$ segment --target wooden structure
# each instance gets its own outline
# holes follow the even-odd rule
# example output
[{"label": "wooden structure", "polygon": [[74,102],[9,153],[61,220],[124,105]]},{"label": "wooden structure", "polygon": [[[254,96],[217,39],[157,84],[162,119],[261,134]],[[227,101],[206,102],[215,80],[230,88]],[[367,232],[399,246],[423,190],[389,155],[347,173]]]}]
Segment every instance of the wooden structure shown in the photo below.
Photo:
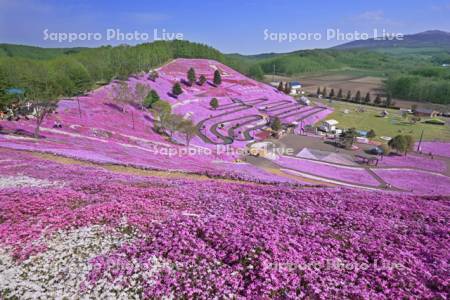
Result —
[{"label": "wooden structure", "polygon": [[355,158],[358,160],[356,161],[363,164],[377,166],[379,161],[379,159],[375,157],[368,157],[361,155],[355,155]]}]

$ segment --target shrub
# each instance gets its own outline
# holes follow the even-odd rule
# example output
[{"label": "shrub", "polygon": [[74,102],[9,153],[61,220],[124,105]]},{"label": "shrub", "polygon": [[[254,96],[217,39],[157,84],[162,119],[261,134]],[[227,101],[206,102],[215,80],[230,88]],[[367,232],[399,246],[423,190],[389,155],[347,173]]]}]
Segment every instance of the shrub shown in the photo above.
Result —
[{"label": "shrub", "polygon": [[200,75],[199,79],[199,83],[201,86],[205,83],[206,83],[207,80],[205,76],[204,75]]},{"label": "shrub", "polygon": [[216,109],[219,105],[218,99],[216,98],[212,98],[210,102],[210,104],[211,108]]},{"label": "shrub", "polygon": [[379,146],[377,147],[382,150],[384,156],[385,155],[389,155],[390,153],[390,147],[386,144],[382,144]]},{"label": "shrub", "polygon": [[144,100],[144,102],[143,103],[146,108],[151,108],[153,104],[160,100],[160,98],[158,94],[155,90],[151,90]]},{"label": "shrub", "polygon": [[196,79],[196,75],[195,71],[192,67],[188,70],[187,74],[187,78],[190,85],[193,85],[195,83]]},{"label": "shrub", "polygon": [[271,125],[271,128],[272,130],[277,132],[277,131],[281,130],[282,126],[282,124],[280,118],[276,117],[275,117]]},{"label": "shrub", "polygon": [[413,149],[414,144],[414,140],[412,136],[408,135],[398,135],[391,139],[388,144],[390,147],[398,152],[402,152],[406,155],[408,151]]},{"label": "shrub", "polygon": [[177,82],[173,85],[172,89],[172,93],[173,95],[177,96],[183,93],[180,83]]},{"label": "shrub", "polygon": [[217,70],[216,69],[214,73],[214,77],[213,81],[215,85],[220,85],[222,81],[220,72]]},{"label": "shrub", "polygon": [[428,124],[441,125],[445,125],[446,122],[442,120],[435,118],[427,120],[424,122]]},{"label": "shrub", "polygon": [[367,134],[367,138],[374,138],[376,135],[374,130],[372,129],[370,130],[369,130]]}]

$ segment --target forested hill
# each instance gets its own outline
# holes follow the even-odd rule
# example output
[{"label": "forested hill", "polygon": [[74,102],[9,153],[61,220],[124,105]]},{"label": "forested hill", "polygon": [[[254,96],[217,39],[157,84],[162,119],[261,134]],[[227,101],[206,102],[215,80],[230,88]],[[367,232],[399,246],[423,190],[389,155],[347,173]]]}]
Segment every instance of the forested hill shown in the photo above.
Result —
[{"label": "forested hill", "polygon": [[397,39],[391,39],[387,38],[381,39],[375,39],[359,40],[353,41],[343,44],[334,47],[334,49],[365,49],[388,48],[433,48],[450,49],[450,33],[448,32],[437,30],[430,30],[423,32],[409,35],[405,35],[401,40]]},{"label": "forested hill", "polygon": [[206,45],[177,40],[175,41],[160,41],[133,46],[124,45],[115,47],[107,46],[92,48],[49,49],[17,45],[1,44],[0,51],[0,107],[12,100],[6,92],[9,88],[21,88],[26,91],[32,88],[42,90],[42,85],[48,87],[45,93],[52,97],[78,95],[98,85],[106,83],[113,79],[126,79],[132,74],[148,70],[166,63],[175,58],[204,58],[213,59],[233,66],[234,59],[228,59],[220,52]]},{"label": "forested hill", "polygon": [[44,48],[31,46],[10,44],[0,44],[0,57],[17,57],[42,60],[43,59],[49,59],[54,58],[61,55],[77,53],[86,48]]},{"label": "forested hill", "polygon": [[0,94],[9,87],[27,87],[31,80],[41,77],[44,72],[51,75],[54,89],[58,95],[70,96],[79,93],[96,85],[108,82],[114,78],[126,78],[131,74],[159,66],[175,58],[207,58],[217,60],[239,71],[256,79],[261,80],[265,74],[273,74],[274,67],[278,75],[292,76],[303,75],[308,73],[347,70],[356,70],[363,74],[382,76],[386,81],[386,92],[397,98],[446,104],[450,104],[450,68],[442,66],[450,62],[450,50],[435,48],[380,48],[375,50],[357,49],[344,50],[328,49],[304,50],[287,53],[272,53],[256,55],[223,54],[217,50],[205,45],[183,41],[159,41],[135,46],[106,46],[95,48],[44,48],[16,45],[0,44]]}]

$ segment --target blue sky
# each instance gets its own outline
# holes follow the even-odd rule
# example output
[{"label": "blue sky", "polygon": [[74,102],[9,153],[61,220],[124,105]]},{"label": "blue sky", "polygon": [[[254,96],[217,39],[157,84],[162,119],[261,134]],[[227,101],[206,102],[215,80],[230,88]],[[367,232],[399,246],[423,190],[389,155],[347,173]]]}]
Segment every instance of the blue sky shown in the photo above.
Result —
[{"label": "blue sky", "polygon": [[[345,42],[335,38],[327,39],[327,30],[350,34],[350,38],[358,33],[365,33],[372,35],[374,29],[385,30],[389,33],[409,34],[434,29],[450,31],[450,0],[433,0],[429,1],[409,0],[376,0],[341,1],[323,0],[281,0],[277,1],[261,0],[186,1],[179,0],[125,1],[91,1],[87,0],[69,1],[21,0],[0,0],[0,43],[16,43],[52,47],[113,45],[125,43],[117,36],[107,41],[106,29],[119,29],[121,33],[131,32],[148,33],[150,42],[153,38],[155,28],[160,38],[162,31],[183,34],[184,39],[208,44],[226,53],[238,52],[244,54],[252,54],[270,52],[284,52],[300,49],[328,47]],[[48,29],[47,33],[101,33],[100,40],[91,39],[86,41],[60,42],[44,38],[44,29]],[[285,41],[274,40],[275,33],[320,34],[320,39]],[[127,42],[131,44],[142,43],[142,39]]]}]

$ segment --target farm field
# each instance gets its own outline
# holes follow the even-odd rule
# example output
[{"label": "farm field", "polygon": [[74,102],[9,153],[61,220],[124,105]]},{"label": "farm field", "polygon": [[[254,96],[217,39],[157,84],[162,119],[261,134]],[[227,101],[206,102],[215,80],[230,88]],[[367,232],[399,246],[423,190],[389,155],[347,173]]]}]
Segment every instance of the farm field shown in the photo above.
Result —
[{"label": "farm field", "polygon": [[[336,92],[341,88],[345,96],[349,90],[354,96],[359,89],[363,97],[368,91],[371,95],[373,100],[377,94],[385,95],[386,91],[384,90],[383,81],[387,79],[386,74],[380,71],[359,69],[343,68],[345,69],[329,70],[326,72],[313,72],[301,75],[285,76],[277,76],[265,75],[265,81],[270,82],[276,80],[281,80],[287,82],[293,80],[300,81],[304,89],[307,93],[315,94],[318,88],[322,89],[326,86],[328,93],[332,88]],[[449,110],[448,105],[437,104],[428,102],[411,101],[406,99],[400,99],[394,98],[395,105],[402,108],[409,109],[414,105],[420,108],[433,109],[440,110],[445,112]]]}]

